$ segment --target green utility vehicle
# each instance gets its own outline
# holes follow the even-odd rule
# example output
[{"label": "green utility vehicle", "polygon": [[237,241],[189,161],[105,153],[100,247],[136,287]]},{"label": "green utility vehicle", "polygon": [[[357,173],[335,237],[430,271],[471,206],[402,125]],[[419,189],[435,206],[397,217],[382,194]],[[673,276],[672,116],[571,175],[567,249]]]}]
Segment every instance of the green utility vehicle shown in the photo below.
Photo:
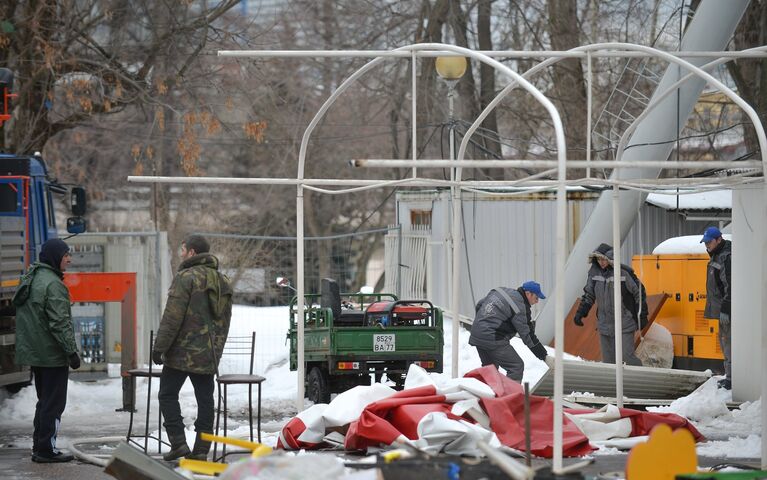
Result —
[{"label": "green utility vehicle", "polygon": [[[401,389],[410,364],[416,364],[431,372],[443,372],[443,319],[441,311],[426,300],[399,300],[392,294],[339,293],[337,282],[323,278],[321,285],[321,294],[305,294],[304,335],[306,386],[307,398],[316,403],[328,403],[331,393],[338,393],[358,385],[370,385],[371,373],[378,382],[384,374]],[[290,303],[290,369],[297,370],[297,296]],[[282,279],[282,286],[290,286]]]}]

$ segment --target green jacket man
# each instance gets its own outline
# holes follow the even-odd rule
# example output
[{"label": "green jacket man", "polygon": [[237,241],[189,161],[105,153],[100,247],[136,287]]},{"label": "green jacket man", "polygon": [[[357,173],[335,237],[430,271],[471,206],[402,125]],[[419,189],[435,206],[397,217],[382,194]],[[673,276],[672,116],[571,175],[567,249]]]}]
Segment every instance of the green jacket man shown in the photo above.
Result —
[{"label": "green jacket man", "polygon": [[69,291],[63,281],[63,273],[71,262],[68,244],[59,239],[50,239],[41,246],[39,261],[34,263],[23,277],[14,295],[13,304],[16,310],[16,364],[31,366],[38,401],[35,409],[32,454],[32,461],[39,463],[55,463],[71,461],[74,457],[57,449],[56,441],[62,415],[66,406],[69,368],[77,369],[81,366],[75,339]]}]

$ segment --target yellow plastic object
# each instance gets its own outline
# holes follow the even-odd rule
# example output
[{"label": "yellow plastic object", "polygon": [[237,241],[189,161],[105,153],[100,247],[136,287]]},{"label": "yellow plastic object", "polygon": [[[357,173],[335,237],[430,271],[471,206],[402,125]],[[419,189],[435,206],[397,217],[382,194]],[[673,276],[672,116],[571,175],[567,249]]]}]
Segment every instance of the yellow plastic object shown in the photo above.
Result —
[{"label": "yellow plastic object", "polygon": [[402,456],[402,451],[398,450],[392,450],[394,451],[390,451],[383,454],[383,459],[385,463],[390,463],[401,458]]},{"label": "yellow plastic object", "polygon": [[229,465],[224,463],[217,463],[206,461],[187,459],[184,458],[179,461],[179,467],[190,471],[194,473],[212,476],[222,473],[227,469]]},{"label": "yellow plastic object", "polygon": [[706,276],[709,257],[707,254],[663,254],[637,256],[633,257],[632,266],[646,288],[648,295],[666,293],[670,297],[664,304],[655,321],[669,330],[672,335],[674,348],[674,356],[687,359],[722,360],[723,356],[718,338],[718,320],[703,318],[706,300]]},{"label": "yellow plastic object", "polygon": [[675,480],[675,475],[697,473],[697,457],[695,447],[695,441],[691,433],[686,429],[680,428],[673,432],[667,424],[658,424],[651,432],[649,440],[632,448],[628,456],[625,471],[627,480]]},{"label": "yellow plastic object", "polygon": [[270,454],[273,450],[272,448],[260,443],[243,440],[230,437],[217,436],[212,434],[202,433],[201,436],[203,440],[206,440],[211,442],[224,443],[228,445],[237,446],[251,451],[254,458]]}]

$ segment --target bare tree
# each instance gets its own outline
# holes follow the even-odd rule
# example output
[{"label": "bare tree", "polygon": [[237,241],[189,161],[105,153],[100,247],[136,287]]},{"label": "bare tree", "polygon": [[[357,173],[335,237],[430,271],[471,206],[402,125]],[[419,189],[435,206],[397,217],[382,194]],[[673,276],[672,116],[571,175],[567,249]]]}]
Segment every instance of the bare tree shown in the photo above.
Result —
[{"label": "bare tree", "polygon": [[[739,95],[746,101],[755,108],[763,122],[767,113],[767,58],[747,58],[734,61],[728,63],[728,70],[736,84]],[[739,50],[761,46],[767,44],[767,2],[760,0],[752,0],[734,35],[734,47]],[[746,146],[749,153],[759,152],[759,144],[753,127],[747,125],[744,129]]]}]

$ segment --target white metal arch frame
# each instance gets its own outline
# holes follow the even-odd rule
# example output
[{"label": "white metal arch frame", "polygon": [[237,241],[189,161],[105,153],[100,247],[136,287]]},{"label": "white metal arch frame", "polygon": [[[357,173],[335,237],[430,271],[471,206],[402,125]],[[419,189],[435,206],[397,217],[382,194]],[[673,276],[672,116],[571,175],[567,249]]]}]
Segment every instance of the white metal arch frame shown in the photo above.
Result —
[{"label": "white metal arch frame", "polygon": [[[621,160],[630,136],[647,116],[683,83],[695,76],[707,81],[739,106],[748,116],[755,128],[760,146],[765,182],[767,182],[767,139],[764,128],[755,110],[731,89],[704,70],[725,62],[728,59],[719,59],[699,67],[683,59],[654,48],[640,45],[616,42],[607,42],[577,47],[569,51],[574,52],[588,52],[605,49],[634,51],[647,53],[689,70],[689,73],[672,85],[646,107],[640,116],[632,122],[621,137],[616,153],[616,161]],[[555,292],[554,336],[556,346],[554,364],[554,398],[555,402],[554,421],[554,459],[555,469],[561,468],[563,395],[562,350],[559,346],[564,344],[564,289],[559,285]],[[559,237],[560,230],[566,228],[566,212],[564,207],[560,209],[560,203],[565,204],[565,192],[560,181],[557,192],[557,205],[556,274],[557,284],[564,282],[566,254],[564,239]],[[457,160],[463,161],[469,141],[482,122],[517,85],[512,83],[501,91],[480,114],[466,132],[459,148]],[[620,238],[616,238],[619,221],[617,216],[618,184],[614,185],[613,227],[614,258],[620,258]],[[620,405],[622,401],[623,383],[621,362],[616,362],[616,396]],[[562,60],[562,57],[547,59],[526,72],[523,76],[528,77]],[[452,287],[453,295],[454,311],[458,311],[459,280],[454,274]],[[616,335],[615,358],[622,358],[622,347],[620,337]],[[614,305],[621,305],[621,290],[616,288],[614,292]],[[616,331],[620,329],[620,311],[616,309],[615,313]],[[614,278],[620,277],[620,263],[614,262]],[[460,220],[454,217],[453,230],[458,229]],[[766,47],[757,47],[746,52],[763,51]],[[453,262],[460,262],[460,255],[456,255],[454,250]],[[616,169],[616,180],[620,180],[622,171]],[[460,182],[460,167],[456,178]]]},{"label": "white metal arch frame", "polygon": [[[549,114],[554,125],[557,149],[558,167],[558,206],[564,214],[566,207],[565,189],[566,173],[566,144],[563,125],[559,113],[553,103],[539,90],[519,74],[500,62],[484,54],[465,48],[452,45],[433,43],[422,43],[398,48],[393,51],[407,51],[412,53],[420,51],[444,51],[457,53],[478,60],[491,66],[510,77],[542,104]],[[297,408],[300,412],[303,408],[305,370],[304,333],[304,263],[303,186],[300,182],[296,188],[297,258],[297,311],[296,315],[297,341],[297,357],[298,379]],[[453,293],[451,301],[451,309],[453,313],[452,332],[452,376],[458,376],[458,357],[457,352],[459,325],[458,316],[459,301],[456,281],[460,273],[460,246],[461,236],[460,223],[461,215],[460,188],[453,186],[453,228],[451,232],[451,247],[453,251]],[[364,65],[345,80],[322,105],[304,132],[299,152],[297,179],[303,181],[309,139],[317,125],[337,99],[359,78],[384,60],[384,57],[378,57]],[[564,269],[566,224],[558,224],[557,230],[558,258]],[[456,180],[460,185],[461,177],[461,168],[456,170]],[[416,139],[414,135],[413,142],[413,155],[415,160],[415,151]],[[415,109],[414,107],[412,123],[415,129]],[[414,104],[416,92],[414,87],[413,98]],[[564,310],[564,298],[562,298],[562,310]]]}]

